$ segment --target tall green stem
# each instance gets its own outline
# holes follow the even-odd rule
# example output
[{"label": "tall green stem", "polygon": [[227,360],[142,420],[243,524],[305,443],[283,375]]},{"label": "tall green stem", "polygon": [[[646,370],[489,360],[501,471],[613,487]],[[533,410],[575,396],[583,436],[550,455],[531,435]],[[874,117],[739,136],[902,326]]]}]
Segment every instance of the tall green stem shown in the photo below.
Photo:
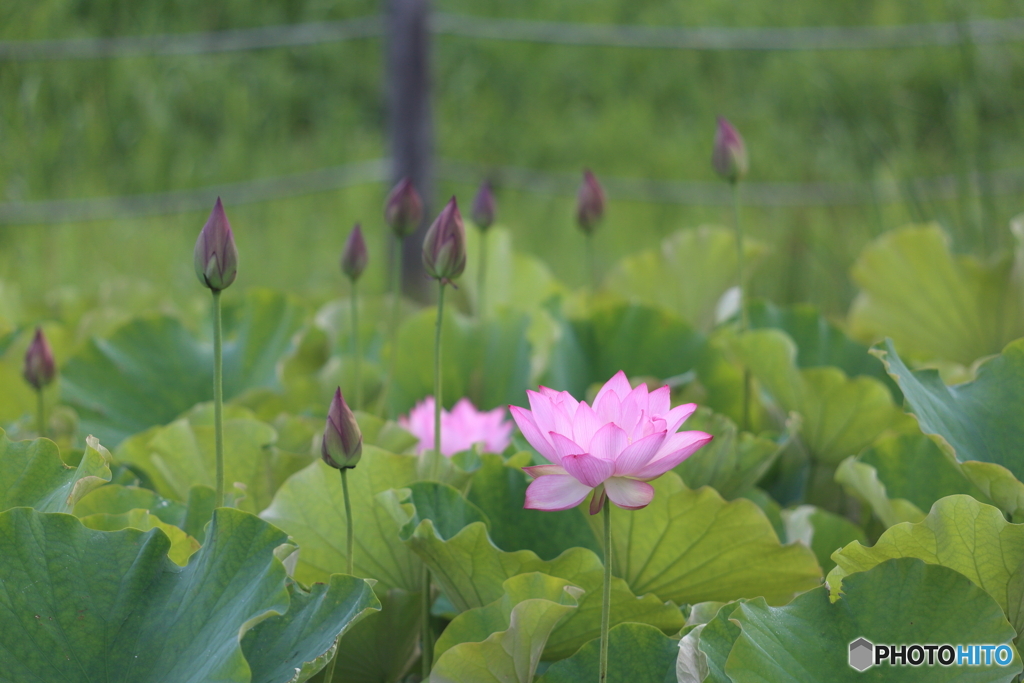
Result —
[{"label": "tall green stem", "polygon": [[[353,547],[354,537],[350,498],[347,480],[347,467],[340,470],[341,477],[345,512],[346,518],[346,543],[347,575],[354,575]],[[335,641],[336,648],[333,656],[325,669],[325,674],[322,680],[325,683],[329,683],[333,680],[335,667],[338,656],[338,640]]]},{"label": "tall green stem", "polygon": [[588,277],[592,293],[596,292],[598,283],[597,280],[597,270],[595,260],[595,255],[593,241],[593,233],[589,231],[586,235],[586,250]]},{"label": "tall green stem", "polygon": [[[353,279],[351,289],[351,300],[352,344],[353,366],[353,379],[355,390],[355,400],[354,405],[356,410],[362,410],[361,355],[360,357],[358,309],[357,282]],[[344,479],[344,470],[342,470],[343,474]]]},{"label": "tall green stem", "polygon": [[608,636],[610,620],[611,586],[611,574],[612,552],[610,512],[612,505],[607,499],[604,504],[603,518],[604,524],[604,573],[600,644],[599,683],[605,683],[607,677],[608,663]]},{"label": "tall green stem", "polygon": [[215,506],[221,508],[224,504],[223,419],[222,353],[222,319],[221,312],[220,291],[213,289],[214,354],[214,410],[215,432],[216,468],[216,491]]},{"label": "tall green stem", "polygon": [[477,296],[477,314],[480,319],[484,316],[485,304],[486,268],[486,263],[487,251],[486,247],[487,233],[481,230],[480,235],[480,246]]},{"label": "tall green stem", "polygon": [[403,238],[395,237],[391,275],[392,306],[389,335],[391,351],[389,361],[388,377],[384,394],[385,401],[382,407],[384,414],[388,412],[386,408],[387,396],[394,382],[397,373],[398,335],[400,312],[402,277],[402,260]]},{"label": "tall green stem", "polygon": [[430,611],[432,606],[430,584],[431,586],[430,569],[424,564],[422,583],[422,637],[421,660],[421,681],[428,681],[432,665],[434,643],[430,625]]},{"label": "tall green stem", "polygon": [[[740,331],[745,332],[749,326],[744,279],[744,252],[743,233],[740,218],[740,200],[739,181],[732,183],[732,204],[737,254],[737,279],[739,295],[740,325]],[[752,388],[752,378],[749,368],[745,368],[743,382],[742,425],[743,430],[749,431],[751,427],[750,414],[750,407]]]},{"label": "tall green stem", "polygon": [[434,449],[439,455],[441,452],[441,421],[442,399],[442,368],[441,364],[442,352],[442,328],[445,285],[444,281],[439,281],[439,289],[435,344],[434,369],[434,397],[435,401],[434,420]]},{"label": "tall green stem", "polygon": [[40,438],[46,437],[46,430],[45,407],[43,390],[41,387],[36,390],[37,396],[37,421],[38,433]]}]

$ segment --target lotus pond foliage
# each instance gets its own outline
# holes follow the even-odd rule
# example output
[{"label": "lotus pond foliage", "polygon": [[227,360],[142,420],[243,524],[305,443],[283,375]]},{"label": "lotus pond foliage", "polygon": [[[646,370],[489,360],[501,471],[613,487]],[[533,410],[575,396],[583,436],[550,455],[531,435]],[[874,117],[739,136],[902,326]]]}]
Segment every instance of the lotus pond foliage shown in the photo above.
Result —
[{"label": "lotus pond foliage", "polygon": [[[97,316],[0,318],[0,587],[0,683],[57,682],[393,683],[422,680],[438,683],[676,683],[788,681],[1013,681],[1024,671],[1018,650],[1024,630],[1024,233],[1014,229],[1015,249],[985,263],[952,253],[940,227],[922,224],[891,230],[868,246],[850,274],[862,291],[845,319],[827,319],[809,306],[780,307],[745,295],[769,244],[742,239],[742,179],[749,165],[742,136],[720,118],[711,162],[735,197],[734,225],[682,229],[657,249],[598,265],[589,245],[606,212],[603,191],[595,173],[584,172],[575,219],[593,285],[574,290],[555,279],[540,259],[517,252],[488,182],[479,186],[467,231],[455,197],[444,206],[423,240],[423,269],[435,283],[436,306],[415,306],[392,277],[384,293],[356,288],[365,270],[386,267],[386,255],[368,254],[364,231],[385,230],[396,250],[423,221],[423,200],[405,179],[386,196],[383,213],[338,236],[339,290],[314,299],[245,287],[245,226],[231,226],[219,199],[195,246],[195,274],[214,297],[156,310],[144,297]],[[1008,665],[875,667],[863,675],[847,664],[848,645],[860,637],[876,643],[1006,644],[1014,655]]]}]

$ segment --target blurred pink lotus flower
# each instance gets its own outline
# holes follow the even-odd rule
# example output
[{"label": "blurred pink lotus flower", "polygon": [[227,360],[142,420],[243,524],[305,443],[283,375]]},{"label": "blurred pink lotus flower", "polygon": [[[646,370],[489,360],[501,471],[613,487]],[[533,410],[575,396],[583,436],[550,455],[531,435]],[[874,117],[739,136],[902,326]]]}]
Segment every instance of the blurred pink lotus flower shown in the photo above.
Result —
[{"label": "blurred pink lotus flower", "polygon": [[[471,449],[476,444],[482,444],[485,452],[500,453],[506,449],[511,440],[512,423],[506,420],[506,410],[500,407],[490,411],[478,411],[466,397],[456,403],[451,412],[442,409],[442,441],[441,448],[442,454],[449,457],[459,452]],[[397,419],[400,425],[420,440],[416,450],[418,455],[434,447],[434,397],[428,396],[411,410],[408,417],[402,416]]]},{"label": "blurred pink lotus flower", "polygon": [[541,387],[539,392],[527,391],[531,410],[510,406],[512,415],[527,441],[552,464],[523,468],[534,478],[526,492],[525,508],[554,511],[568,509],[578,505],[594,490],[589,512],[594,515],[603,508],[606,495],[617,507],[640,510],[653,500],[654,488],[647,482],[660,476],[680,463],[712,439],[711,435],[698,431],[677,432],[682,423],[696,410],[696,403],[670,408],[670,389],[666,386],[649,393],[645,383],[633,389],[621,370],[599,390],[592,409],[586,402],[578,402],[568,393]]}]

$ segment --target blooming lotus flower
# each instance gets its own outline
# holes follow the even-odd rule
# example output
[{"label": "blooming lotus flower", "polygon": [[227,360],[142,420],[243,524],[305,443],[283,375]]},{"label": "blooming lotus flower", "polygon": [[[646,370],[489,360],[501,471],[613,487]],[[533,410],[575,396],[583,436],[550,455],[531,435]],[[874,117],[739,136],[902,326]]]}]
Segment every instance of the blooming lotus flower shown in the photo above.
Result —
[{"label": "blooming lotus flower", "polygon": [[589,169],[585,169],[583,182],[579,188],[577,198],[577,222],[580,228],[588,235],[594,231],[603,216],[605,201],[603,189],[595,176]]},{"label": "blooming lotus flower", "polygon": [[202,284],[215,292],[225,289],[232,284],[236,277],[237,272],[238,254],[230,224],[219,196],[212,211],[197,240],[194,250],[194,266],[198,279]]},{"label": "blooming lotus flower", "polygon": [[718,117],[712,157],[712,165],[719,176],[731,183],[736,183],[746,175],[748,168],[748,158],[744,140],[735,127],[723,117]]},{"label": "blooming lotus flower", "polygon": [[362,274],[368,264],[368,254],[366,244],[361,230],[361,226],[357,223],[351,232],[346,242],[340,263],[342,272],[354,283]]},{"label": "blooming lotus flower", "polygon": [[327,465],[337,469],[354,468],[361,458],[362,448],[362,435],[354,414],[345,401],[339,387],[332,400],[329,410],[322,441],[321,450],[321,457]]},{"label": "blooming lotus flower", "polygon": [[[499,408],[489,411],[478,411],[467,398],[461,398],[450,412],[441,409],[442,435],[441,453],[449,457],[459,452],[468,450],[478,443],[483,445],[485,452],[502,453],[511,441],[512,423],[505,420],[505,408]],[[407,417],[403,416],[398,419],[400,425],[420,440],[416,448],[419,454],[434,447],[434,399],[431,395],[419,403],[412,409]]]},{"label": "blooming lotus flower", "polygon": [[53,352],[43,332],[41,327],[37,327],[24,359],[23,374],[26,381],[35,389],[40,390],[52,382],[56,374],[56,366]]},{"label": "blooming lotus flower", "polygon": [[403,178],[395,186],[388,195],[385,204],[385,220],[400,240],[412,233],[417,229],[422,219],[423,209],[422,199],[409,178]]},{"label": "blooming lotus flower", "polygon": [[539,392],[527,391],[531,410],[510,406],[512,415],[527,441],[552,464],[523,468],[534,478],[526,492],[525,508],[554,511],[576,507],[594,490],[589,512],[594,515],[603,507],[606,495],[617,507],[640,510],[651,502],[655,491],[648,482],[672,469],[712,439],[711,435],[698,431],[676,432],[682,424],[696,409],[696,403],[670,408],[670,390],[668,385],[649,393],[645,383],[633,389],[622,370],[603,386],[595,397],[593,406],[577,401],[568,393],[541,387]]}]

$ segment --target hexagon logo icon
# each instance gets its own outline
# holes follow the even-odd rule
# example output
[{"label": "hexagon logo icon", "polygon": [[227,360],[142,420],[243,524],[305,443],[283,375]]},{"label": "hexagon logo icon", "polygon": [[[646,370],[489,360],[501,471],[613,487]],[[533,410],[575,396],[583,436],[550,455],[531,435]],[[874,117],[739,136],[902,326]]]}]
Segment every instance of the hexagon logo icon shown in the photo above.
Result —
[{"label": "hexagon logo icon", "polygon": [[873,644],[864,638],[859,638],[849,644],[849,665],[858,671],[864,671],[873,665]]}]

